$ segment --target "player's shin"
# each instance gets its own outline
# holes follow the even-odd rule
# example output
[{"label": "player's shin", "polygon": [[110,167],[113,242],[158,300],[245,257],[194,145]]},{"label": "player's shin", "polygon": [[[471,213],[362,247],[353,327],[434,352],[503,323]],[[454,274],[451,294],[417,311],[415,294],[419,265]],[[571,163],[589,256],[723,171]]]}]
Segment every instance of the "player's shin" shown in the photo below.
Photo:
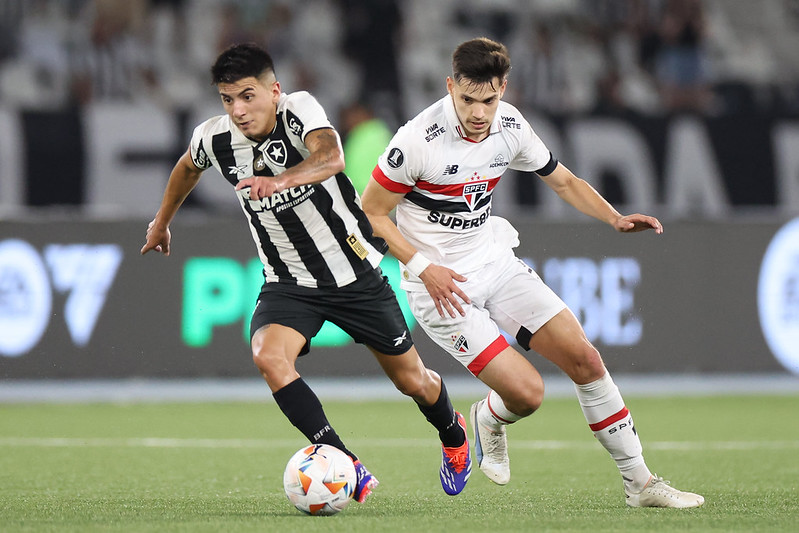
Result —
[{"label": "player's shin", "polygon": [[338,435],[329,423],[324,412],[322,405],[317,396],[301,377],[275,392],[273,396],[278,406],[291,423],[306,436],[311,443],[329,444],[347,453],[354,460],[358,460],[356,456],[346,448]]},{"label": "player's shin", "polygon": [[488,394],[485,401],[480,407],[477,412],[477,421],[483,425],[489,427],[494,430],[499,430],[501,426],[511,424],[523,418],[523,416],[514,413],[508,409],[499,394],[492,389]]},{"label": "player's shin", "polygon": [[575,384],[578,399],[585,417],[595,436],[615,461],[623,478],[625,486],[633,490],[640,491],[647,483],[651,474],[645,463],[642,453],[642,447],[631,415],[625,405],[622,397],[610,374],[606,373],[602,378],[591,383],[580,385]]},{"label": "player's shin", "polygon": [[446,388],[442,379],[440,395],[434,405],[426,406],[416,402],[419,409],[430,423],[438,430],[442,444],[447,447],[459,447],[465,442],[465,435],[462,429],[458,424],[458,419],[452,405]]}]

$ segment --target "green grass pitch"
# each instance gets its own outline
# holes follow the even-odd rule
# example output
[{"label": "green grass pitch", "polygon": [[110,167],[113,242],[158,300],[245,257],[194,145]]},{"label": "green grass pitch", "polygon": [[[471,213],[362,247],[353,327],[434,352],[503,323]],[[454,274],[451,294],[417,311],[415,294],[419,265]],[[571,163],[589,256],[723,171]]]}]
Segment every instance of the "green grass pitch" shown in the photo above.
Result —
[{"label": "green grass pitch", "polygon": [[[437,479],[440,456],[436,435],[410,401],[324,402],[330,420],[344,439],[382,483],[364,505],[354,503],[334,517],[307,517],[292,508],[282,491],[282,472],[287,459],[306,442],[284,418],[265,391],[264,403],[223,403],[0,405],[0,532],[52,531],[57,532],[127,531],[134,532],[346,531],[437,532],[574,531],[796,531],[799,526],[799,395],[722,397],[628,398],[650,468],[680,487],[702,493],[707,499],[702,509],[627,509],[616,467],[592,436],[574,399],[548,399],[536,415],[509,428],[512,480],[506,487],[495,486],[475,467],[466,491],[454,498],[444,494]],[[455,398],[455,408],[467,413],[473,398]]]}]

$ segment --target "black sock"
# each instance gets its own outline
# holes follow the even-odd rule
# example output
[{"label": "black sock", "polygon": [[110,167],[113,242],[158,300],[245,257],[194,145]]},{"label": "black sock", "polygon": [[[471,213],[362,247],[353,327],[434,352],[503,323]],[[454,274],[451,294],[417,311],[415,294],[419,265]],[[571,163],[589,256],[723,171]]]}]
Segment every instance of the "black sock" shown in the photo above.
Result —
[{"label": "black sock", "polygon": [[441,385],[441,391],[438,399],[432,406],[423,406],[417,402],[418,408],[425,416],[428,421],[438,430],[440,439],[442,443],[445,447],[458,447],[463,445],[465,441],[465,435],[464,431],[457,422],[457,417],[451,404],[446,388],[442,378]]},{"label": "black sock", "polygon": [[358,460],[356,456],[346,448],[334,429],[329,424],[320,401],[310,387],[306,384],[302,378],[299,378],[273,393],[273,397],[281,410],[291,423],[305,435],[312,444],[320,443],[332,445],[348,454],[354,460]]}]

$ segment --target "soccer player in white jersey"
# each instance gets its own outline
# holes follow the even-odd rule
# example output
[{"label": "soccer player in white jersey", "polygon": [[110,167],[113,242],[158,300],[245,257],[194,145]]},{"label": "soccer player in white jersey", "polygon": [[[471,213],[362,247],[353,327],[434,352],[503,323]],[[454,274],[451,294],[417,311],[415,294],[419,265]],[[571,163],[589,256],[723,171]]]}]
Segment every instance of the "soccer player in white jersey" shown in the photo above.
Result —
[{"label": "soccer player in white jersey", "polygon": [[[518,245],[518,234],[506,220],[491,216],[492,192],[506,168],[535,172],[567,203],[625,233],[651,229],[660,234],[663,226],[656,218],[639,214],[622,216],[597,191],[555,159],[518,110],[502,100],[511,64],[506,46],[482,37],[462,43],[453,53],[453,73],[446,81],[448,94],[399,129],[380,159],[364,192],[362,205],[377,235],[386,240],[393,255],[405,265],[402,283],[414,314],[428,335],[492,389],[470,409],[476,459],[481,470],[495,483],[504,485],[511,479],[505,426],[532,414],[543,401],[544,380],[526,357],[509,345],[500,330],[513,334],[525,351],[531,349],[555,363],[573,380],[579,402],[591,430],[619,467],[628,505],[636,507],[697,507],[705,501],[701,495],[676,490],[647,468],[632,418],[598,351],[588,340],[576,317],[531,268],[515,257],[512,248]],[[388,215],[396,208],[396,226]]]},{"label": "soccer player in white jersey", "polygon": [[441,377],[425,367],[415,348],[394,293],[378,266],[387,246],[383,240],[374,236],[354,187],[345,174],[341,142],[318,102],[308,92],[282,93],[270,55],[256,45],[235,45],[220,54],[210,71],[226,114],[206,120],[195,129],[189,148],[172,170],[159,210],[148,228],[142,254],[152,250],[170,255],[170,223],[206,168],[213,166],[230,182],[245,214],[264,266],[265,279],[251,322],[251,343],[253,358],[284,415],[313,443],[331,444],[352,456],[359,480],[353,498],[362,503],[378,481],[345,445],[328,421],[320,401],[295,369],[296,358],[309,352],[311,340],[327,319],[339,326],[358,342],[367,345],[397,388],[415,400],[421,412],[438,431],[442,444],[442,462],[439,474],[443,489],[450,495],[461,493],[472,471],[464,417],[454,411]]}]

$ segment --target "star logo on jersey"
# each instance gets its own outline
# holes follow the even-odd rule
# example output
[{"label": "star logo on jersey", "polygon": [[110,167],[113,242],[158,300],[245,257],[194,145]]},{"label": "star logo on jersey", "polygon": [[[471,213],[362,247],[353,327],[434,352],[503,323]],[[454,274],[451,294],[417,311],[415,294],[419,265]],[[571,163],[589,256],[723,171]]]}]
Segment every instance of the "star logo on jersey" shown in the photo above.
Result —
[{"label": "star logo on jersey", "polygon": [[458,351],[465,354],[468,350],[468,344],[466,339],[463,334],[457,333],[459,334],[452,335],[451,338],[454,348]]},{"label": "star logo on jersey", "polygon": [[463,197],[470,210],[473,211],[488,191],[488,182],[484,181],[485,182],[469,183],[465,184],[463,190]]},{"label": "star logo on jersey", "polygon": [[256,171],[262,171],[266,166],[266,162],[265,162],[263,154],[261,154],[254,162],[253,166]]},{"label": "star logo on jersey", "polygon": [[247,166],[245,163],[244,165],[234,166],[230,166],[228,169],[228,173],[231,175],[238,175],[243,174],[246,172]]},{"label": "star logo on jersey", "polygon": [[284,167],[287,161],[287,150],[283,140],[272,140],[267,144],[263,150],[263,153],[274,163],[279,166]]}]

